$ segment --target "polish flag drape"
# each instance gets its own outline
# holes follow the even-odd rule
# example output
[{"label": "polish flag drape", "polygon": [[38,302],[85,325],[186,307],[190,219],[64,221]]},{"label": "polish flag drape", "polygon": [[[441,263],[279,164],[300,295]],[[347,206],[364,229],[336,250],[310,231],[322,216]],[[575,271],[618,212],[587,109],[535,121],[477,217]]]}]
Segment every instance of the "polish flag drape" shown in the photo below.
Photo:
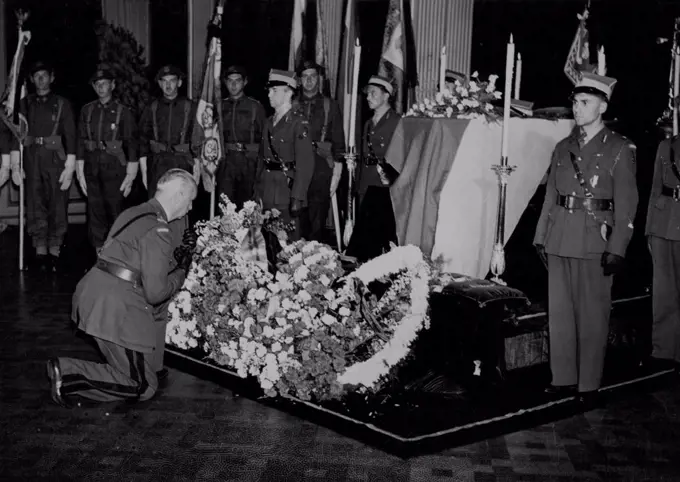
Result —
[{"label": "polish flag drape", "polygon": [[22,140],[27,133],[27,122],[25,118],[19,111],[19,101],[27,95],[25,82],[21,80],[21,68],[26,47],[30,41],[31,37],[31,33],[22,29],[23,21],[27,18],[27,14],[18,13],[19,29],[18,42],[8,77],[7,86],[0,102],[2,106],[2,120],[8,127],[16,138]]},{"label": "polish flag drape", "polygon": [[589,47],[589,35],[586,23],[589,15],[588,7],[587,6],[582,14],[576,15],[580,21],[579,25],[569,51],[564,68],[564,72],[574,85],[580,80],[582,72],[586,71],[590,72],[594,70],[594,66],[590,64],[589,60],[590,56]]},{"label": "polish flag drape", "polygon": [[378,73],[390,79],[395,87],[395,110],[399,113],[405,112],[415,97],[414,90],[418,83],[416,67],[415,46],[411,19],[410,0],[390,0],[383,40],[382,54],[380,59]]},{"label": "polish flag drape", "polygon": [[340,64],[338,70],[336,94],[336,98],[338,102],[342,107],[343,117],[343,123],[346,145],[349,145],[350,121],[351,97],[353,66],[353,58],[355,42],[357,37],[358,29],[356,10],[356,0],[346,0],[341,46]]},{"label": "polish flag drape", "polygon": [[[324,26],[321,4],[316,0],[295,0],[292,22],[288,69],[296,72],[304,61],[312,60],[322,67],[324,71],[328,73],[328,52],[326,34]],[[320,86],[322,93],[329,93],[328,75],[324,75],[324,84]]]},{"label": "polish flag drape", "polygon": [[307,8],[307,0],[295,0],[293,13],[289,53],[288,70],[295,71],[299,64],[304,60],[305,50],[305,16]]},{"label": "polish flag drape", "polygon": [[221,70],[221,43],[220,34],[224,0],[220,0],[209,28],[209,44],[204,67],[202,87],[192,131],[192,144],[199,153],[202,167],[204,187],[211,192],[214,186],[214,175],[218,165],[224,155],[224,149],[222,135],[221,102],[221,86],[220,82]]}]

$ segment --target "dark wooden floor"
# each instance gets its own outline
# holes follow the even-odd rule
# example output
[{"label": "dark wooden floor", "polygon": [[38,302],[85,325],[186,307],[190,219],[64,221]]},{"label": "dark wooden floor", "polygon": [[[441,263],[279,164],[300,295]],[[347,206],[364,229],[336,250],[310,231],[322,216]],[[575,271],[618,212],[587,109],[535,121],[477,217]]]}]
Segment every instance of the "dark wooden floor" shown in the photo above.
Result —
[{"label": "dark wooden floor", "polygon": [[51,405],[43,361],[58,354],[96,358],[97,354],[87,341],[74,335],[69,319],[71,293],[79,275],[50,276],[16,272],[16,228],[10,228],[0,236],[0,391],[0,480],[35,481],[305,481],[541,481],[583,480],[680,481],[680,384],[677,380],[664,390],[634,396],[585,414],[434,455],[402,460],[321,427],[239,396],[214,384],[171,369],[169,384],[157,398],[143,404],[84,405],[67,410]]}]

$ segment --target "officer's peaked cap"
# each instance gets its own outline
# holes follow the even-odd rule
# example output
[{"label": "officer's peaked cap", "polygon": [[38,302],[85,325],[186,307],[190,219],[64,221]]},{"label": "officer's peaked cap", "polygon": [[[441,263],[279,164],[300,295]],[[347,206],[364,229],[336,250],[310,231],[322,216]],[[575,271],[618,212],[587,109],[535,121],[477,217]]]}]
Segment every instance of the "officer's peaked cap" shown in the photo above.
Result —
[{"label": "officer's peaked cap", "polygon": [[244,80],[247,76],[247,73],[246,68],[240,65],[231,65],[223,72],[223,76],[225,79],[232,75],[236,74],[241,75]]},{"label": "officer's peaked cap", "polygon": [[52,74],[54,71],[52,66],[46,62],[41,60],[32,63],[29,68],[29,75],[32,76],[36,73],[40,71],[46,71]]},{"label": "officer's peaked cap", "polygon": [[105,79],[110,80],[115,80],[115,77],[113,73],[110,69],[103,67],[99,67],[95,72],[90,79],[90,83],[93,83],[99,80]]},{"label": "officer's peaked cap", "polygon": [[300,77],[304,71],[312,69],[316,70],[316,71],[320,76],[323,72],[323,68],[320,65],[313,61],[308,60],[303,62],[302,63],[298,68],[297,73]]},{"label": "officer's peaked cap", "polygon": [[295,72],[275,69],[271,69],[269,75],[268,81],[266,85],[267,88],[278,86],[287,86],[293,89],[296,89],[298,85],[296,79]]},{"label": "officer's peaked cap", "polygon": [[394,93],[394,88],[390,80],[383,76],[377,75],[373,75],[369,80],[366,87],[364,89],[364,93],[367,87],[373,85],[381,88],[391,95]]},{"label": "officer's peaked cap", "polygon": [[583,72],[581,78],[574,88],[570,96],[571,100],[577,93],[584,93],[599,96],[608,102],[610,99],[617,80],[610,77],[602,76],[587,72]]},{"label": "officer's peaked cap", "polygon": [[184,74],[181,69],[173,65],[165,65],[159,69],[155,77],[155,81],[157,82],[166,76],[175,76],[179,79],[184,79]]}]

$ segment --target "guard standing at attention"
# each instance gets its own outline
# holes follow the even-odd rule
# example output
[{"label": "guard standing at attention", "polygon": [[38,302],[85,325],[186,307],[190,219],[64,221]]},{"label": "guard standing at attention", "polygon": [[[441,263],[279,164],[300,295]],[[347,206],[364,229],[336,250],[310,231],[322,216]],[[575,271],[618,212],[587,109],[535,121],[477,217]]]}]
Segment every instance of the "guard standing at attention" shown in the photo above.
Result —
[{"label": "guard standing at attention", "polygon": [[399,115],[390,107],[390,101],[394,88],[389,79],[377,75],[371,77],[364,90],[369,107],[373,112],[373,116],[364,125],[361,157],[357,160],[356,173],[356,183],[358,187],[359,208],[356,225],[346,251],[346,255],[355,257],[362,262],[379,256],[390,249],[390,242],[397,243],[396,226],[389,188],[394,179],[388,179],[386,171],[393,170],[385,158],[386,153],[400,119]]},{"label": "guard standing at attention", "polygon": [[315,150],[315,160],[314,173],[308,193],[308,209],[309,239],[324,242],[329,238],[325,234],[327,218],[331,204],[331,197],[337,190],[342,174],[345,145],[342,116],[339,107],[335,101],[321,93],[320,84],[322,69],[319,65],[311,61],[304,61],[298,72],[302,88],[301,94],[298,98],[298,110],[307,120],[309,128],[309,134]]},{"label": "guard standing at attention", "polygon": [[589,403],[597,402],[597,391],[600,387],[608,338],[611,303],[612,276],[622,271],[627,247],[633,233],[633,222],[638,202],[638,193],[636,185],[635,145],[628,139],[612,131],[604,125],[602,118],[610,101],[615,79],[584,72],[571,94],[572,108],[576,125],[570,136],[559,142],[553,152],[544,203],[535,233],[534,244],[548,268],[550,357],[552,384],[545,392],[558,395],[578,394],[579,401]]},{"label": "guard standing at attention", "polygon": [[680,167],[680,140],[677,136],[661,142],[657,150],[651,191],[647,214],[646,231],[653,264],[652,309],[653,313],[652,336],[652,350],[651,357],[643,363],[650,369],[677,369],[680,363]]},{"label": "guard standing at attention", "polygon": [[257,157],[262,139],[262,134],[266,118],[266,113],[261,103],[254,99],[245,95],[244,90],[248,82],[247,72],[243,67],[235,65],[227,68],[223,75],[223,80],[229,95],[222,103],[222,114],[225,155],[224,159],[219,163],[216,174],[218,194],[225,194],[240,209],[245,201],[252,200],[257,162]]},{"label": "guard standing at attention", "polygon": [[164,173],[173,168],[180,168],[194,173],[196,178],[197,170],[199,166],[194,162],[190,146],[192,120],[195,116],[195,106],[188,98],[178,96],[178,90],[182,85],[184,74],[179,68],[171,65],[166,65],[157,72],[155,79],[163,93],[163,97],[153,100],[151,104],[145,108],[140,119],[139,132],[139,162],[143,183],[147,190],[149,198],[153,198],[157,181]]},{"label": "guard standing at attention", "polygon": [[[50,359],[47,364],[47,373],[51,383],[51,395],[54,402],[68,407],[67,395],[77,395],[101,402],[123,400],[148,400],[156,393],[158,381],[153,361],[157,333],[153,307],[166,302],[181,288],[191,263],[190,250],[173,250],[172,233],[168,223],[186,216],[197,193],[197,185],[191,173],[178,169],[171,169],[164,174],[158,182],[156,193],[152,200],[124,211],[115,222],[101,250],[96,264],[79,282],[74,293],[72,318],[79,329],[93,337],[106,361],[102,363],[71,358]],[[170,270],[175,258],[176,269]]]},{"label": "guard standing at attention", "polygon": [[[69,192],[75,170],[76,158],[76,129],[74,115],[70,102],[63,97],[52,93],[51,86],[55,79],[53,68],[40,60],[31,65],[28,73],[31,81],[35,85],[36,93],[23,98],[20,104],[20,112],[27,119],[28,127],[27,135],[24,141],[24,167],[26,191],[27,232],[31,238],[36,254],[36,265],[40,270],[53,272],[58,270],[61,246],[68,227],[68,206]],[[18,141],[15,140],[13,150],[19,155]]]},{"label": "guard standing at attention", "polygon": [[115,85],[113,73],[106,69],[98,69],[91,79],[91,84],[99,98],[81,109],[78,130],[77,174],[79,184],[83,192],[88,198],[87,208],[89,239],[96,251],[101,248],[114,221],[121,212],[124,198],[128,196],[138,172],[137,148],[135,139],[136,127],[133,115],[129,109],[112,98]]},{"label": "guard standing at attention", "polygon": [[292,110],[292,100],[297,84],[294,72],[271,69],[267,85],[269,100],[275,112],[265,125],[258,161],[255,191],[257,199],[261,200],[264,210],[276,209],[280,211],[284,222],[295,221],[296,229],[289,237],[293,241],[302,238],[308,239],[308,233],[302,231],[307,207],[307,194],[314,170],[315,158],[314,149],[309,134],[307,121],[300,115]]}]

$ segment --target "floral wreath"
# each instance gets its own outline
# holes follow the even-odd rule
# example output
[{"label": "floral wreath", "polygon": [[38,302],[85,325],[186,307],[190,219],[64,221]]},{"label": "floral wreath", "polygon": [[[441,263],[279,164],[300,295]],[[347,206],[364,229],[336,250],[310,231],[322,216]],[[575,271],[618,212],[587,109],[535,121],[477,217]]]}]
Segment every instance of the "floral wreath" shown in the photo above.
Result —
[{"label": "floral wreath", "polygon": [[[431,270],[418,247],[411,245],[396,247],[389,252],[362,265],[347,277],[349,279],[356,278],[366,285],[372,282],[405,270],[410,281],[410,307],[396,327],[391,337],[380,350],[368,359],[350,366],[337,377],[340,384],[361,385],[371,389],[395,366],[408,355],[410,346],[422,328],[429,328],[429,285],[431,277]],[[401,287],[393,285],[382,297],[379,304],[384,304],[394,301],[390,295]]]}]

